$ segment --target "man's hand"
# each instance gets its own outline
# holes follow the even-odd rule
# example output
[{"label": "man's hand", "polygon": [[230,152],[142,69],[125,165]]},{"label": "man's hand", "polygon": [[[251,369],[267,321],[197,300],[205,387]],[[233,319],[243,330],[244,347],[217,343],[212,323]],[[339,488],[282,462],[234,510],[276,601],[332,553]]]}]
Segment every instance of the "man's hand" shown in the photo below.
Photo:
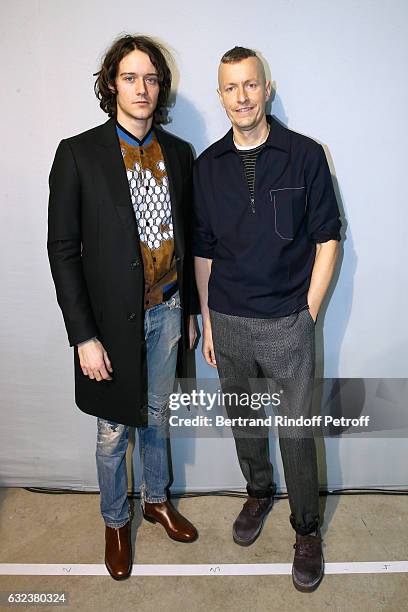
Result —
[{"label": "man's hand", "polygon": [[203,319],[203,328],[202,351],[203,355],[206,362],[211,366],[215,368],[217,367],[216,362],[214,349],[212,335],[211,323],[208,318],[205,322]]},{"label": "man's hand", "polygon": [[338,242],[335,240],[330,240],[325,243],[316,244],[316,254],[308,294],[308,298],[309,311],[313,320],[316,322],[319,310],[328,288],[333,274],[338,253]]},{"label": "man's hand", "polygon": [[197,324],[196,315],[189,315],[189,349],[193,349],[197,338]]},{"label": "man's hand", "polygon": [[212,259],[209,259],[195,256],[194,260],[196,281],[199,294],[203,326],[202,351],[205,361],[211,366],[217,368],[216,362],[212,336],[212,332],[208,304],[208,284],[211,273],[212,265]]},{"label": "man's hand", "polygon": [[106,380],[113,380],[109,373],[113,373],[113,369],[107,353],[100,341],[96,339],[92,339],[78,346],[78,353],[82,370],[85,376],[86,374],[91,379],[96,379],[97,381]]}]

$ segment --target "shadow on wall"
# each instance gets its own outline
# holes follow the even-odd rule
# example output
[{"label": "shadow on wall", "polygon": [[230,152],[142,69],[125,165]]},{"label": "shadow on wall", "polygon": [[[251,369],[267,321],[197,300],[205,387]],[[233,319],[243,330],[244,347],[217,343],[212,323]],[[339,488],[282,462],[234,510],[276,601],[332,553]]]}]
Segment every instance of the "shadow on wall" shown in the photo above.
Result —
[{"label": "shadow on wall", "polygon": [[[201,151],[210,145],[205,122],[203,118],[196,108],[193,103],[182,95],[176,95],[173,91],[170,99],[171,107],[171,121],[165,128],[172,132],[172,124],[177,125],[177,130],[175,134],[190,143],[195,159],[197,156],[197,151]],[[183,491],[187,489],[186,466],[195,464],[196,460],[196,438],[177,438],[174,444],[177,448],[179,452],[174,449],[172,456],[169,452],[170,484],[175,489]],[[201,341],[196,350],[196,375],[199,379],[202,365],[209,368],[202,358],[201,347]],[[177,499],[172,502],[177,508],[178,500]],[[180,445],[183,449],[180,453]]]},{"label": "shadow on wall", "polygon": [[[330,372],[332,379],[339,375],[339,355],[345,332],[350,317],[353,294],[353,281],[357,265],[357,258],[354,248],[352,235],[349,229],[345,213],[341,191],[335,172],[333,160],[327,146],[316,139],[314,135],[308,135],[323,146],[330,169],[342,223],[340,249],[332,281],[324,301],[321,307],[316,325],[316,378],[321,380],[324,376],[325,364],[323,328],[330,347],[330,355],[329,362],[326,367]],[[366,394],[363,381],[356,378],[353,383],[352,396],[354,400],[352,405],[343,406],[341,400],[341,380],[333,381],[333,389],[329,395],[330,407],[322,407],[324,384],[316,385],[313,401],[313,414],[330,414],[336,417],[358,417],[362,413]],[[319,468],[319,481],[321,489],[326,489],[328,483],[325,438],[321,436],[316,438],[316,445]],[[276,91],[276,85],[273,81],[271,97],[267,105],[267,113],[271,113],[272,104],[274,111],[274,115],[284,126],[288,127],[288,119],[281,100]],[[334,315],[325,327],[325,317],[328,305],[336,288],[339,306],[335,310]],[[336,455],[331,448],[330,468],[338,477],[341,483],[341,472],[338,443]],[[326,498],[321,498],[321,517],[325,516],[325,525],[328,525],[335,510],[334,505],[331,509],[331,517],[325,515]],[[343,431],[338,427],[336,432],[339,436]],[[275,457],[278,445],[274,444]],[[347,248],[347,258],[343,256]]]},{"label": "shadow on wall", "polygon": [[[185,140],[191,144],[195,159],[197,156],[197,151],[201,151],[210,145],[206,129],[206,125],[202,117],[190,100],[178,93],[180,78],[180,74],[177,63],[178,52],[168,42],[163,40],[158,37],[154,37],[163,47],[169,51],[166,56],[172,75],[172,85],[168,103],[168,123],[163,127],[168,131]],[[173,126],[177,126],[176,130]]]},{"label": "shadow on wall", "polygon": [[191,101],[182,95],[177,95],[176,103],[171,110],[171,114],[172,120],[165,128],[172,132],[172,124],[177,125],[177,130],[175,134],[187,141],[191,144],[195,158],[198,156],[197,151],[200,152],[208,147],[211,143],[208,136],[206,124],[202,116]]}]

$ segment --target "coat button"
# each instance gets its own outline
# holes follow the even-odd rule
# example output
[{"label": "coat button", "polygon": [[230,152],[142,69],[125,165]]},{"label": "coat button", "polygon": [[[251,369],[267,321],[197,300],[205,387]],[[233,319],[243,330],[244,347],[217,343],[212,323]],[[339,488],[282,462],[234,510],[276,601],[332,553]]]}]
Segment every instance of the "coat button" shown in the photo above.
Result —
[{"label": "coat button", "polygon": [[129,314],[128,319],[130,321],[136,318],[136,313],[133,312]]},{"label": "coat button", "polygon": [[176,257],[175,261],[176,259],[176,263],[177,262],[181,261],[181,258],[180,257]]},{"label": "coat button", "polygon": [[139,260],[135,260],[131,262],[131,268],[133,269],[139,266],[140,265],[140,261]]}]

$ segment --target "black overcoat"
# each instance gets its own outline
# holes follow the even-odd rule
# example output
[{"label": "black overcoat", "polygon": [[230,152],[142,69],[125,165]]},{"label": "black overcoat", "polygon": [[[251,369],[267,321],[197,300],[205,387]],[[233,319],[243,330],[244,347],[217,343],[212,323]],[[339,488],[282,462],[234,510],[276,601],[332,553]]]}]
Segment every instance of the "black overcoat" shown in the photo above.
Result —
[{"label": "black overcoat", "polygon": [[[144,275],[137,224],[131,200],[126,172],[116,131],[116,121],[112,118],[102,125],[60,142],[49,176],[49,197],[47,249],[58,302],[62,311],[70,345],[74,350],[75,402],[83,412],[131,426],[146,426],[147,382],[143,297],[144,289]],[[182,336],[179,343],[178,375],[185,375],[188,354],[188,314],[198,312],[198,299],[195,285],[191,249],[191,181],[193,157],[189,144],[157,127],[156,134],[162,150],[168,176],[172,211],[177,271],[182,310]],[[106,349],[113,368],[113,381],[96,381],[83,374],[79,362],[77,344],[97,335]]]}]

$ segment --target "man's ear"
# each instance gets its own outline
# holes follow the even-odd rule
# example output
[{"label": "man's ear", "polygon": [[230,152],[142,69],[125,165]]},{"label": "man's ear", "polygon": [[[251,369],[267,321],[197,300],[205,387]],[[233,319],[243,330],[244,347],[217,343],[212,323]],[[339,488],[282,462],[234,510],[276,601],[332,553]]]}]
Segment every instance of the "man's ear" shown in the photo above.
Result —
[{"label": "man's ear", "polygon": [[218,87],[217,90],[216,90],[218,94],[219,98],[220,101],[222,106],[225,108],[223,101],[222,95],[220,90]]},{"label": "man's ear", "polygon": [[111,92],[116,94],[117,92],[117,91],[114,85],[110,84],[108,84],[108,88]]},{"label": "man's ear", "polygon": [[269,99],[271,95],[272,88],[271,81],[269,80],[267,80],[265,84],[265,92],[266,100],[270,100]]}]

